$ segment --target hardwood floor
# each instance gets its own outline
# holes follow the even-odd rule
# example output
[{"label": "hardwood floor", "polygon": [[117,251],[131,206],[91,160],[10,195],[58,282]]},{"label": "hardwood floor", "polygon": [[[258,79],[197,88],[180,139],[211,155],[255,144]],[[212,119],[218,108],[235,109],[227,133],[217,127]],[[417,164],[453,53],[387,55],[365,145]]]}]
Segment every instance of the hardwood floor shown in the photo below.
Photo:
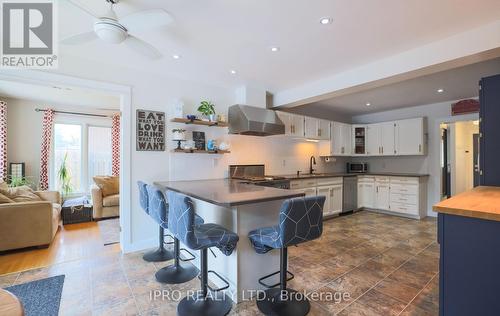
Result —
[{"label": "hardwood floor", "polygon": [[72,261],[87,258],[100,252],[120,251],[119,244],[104,246],[100,234],[97,222],[82,223],[61,226],[49,248],[40,249],[34,248],[5,253],[0,255],[0,275],[28,270],[36,268],[49,266],[54,264]]}]

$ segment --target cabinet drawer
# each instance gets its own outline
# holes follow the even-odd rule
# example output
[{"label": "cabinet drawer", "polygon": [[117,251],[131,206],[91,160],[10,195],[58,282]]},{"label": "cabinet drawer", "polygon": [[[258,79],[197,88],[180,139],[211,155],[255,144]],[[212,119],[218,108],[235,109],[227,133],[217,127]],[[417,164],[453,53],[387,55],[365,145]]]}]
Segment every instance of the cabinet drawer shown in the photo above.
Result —
[{"label": "cabinet drawer", "polygon": [[413,195],[418,195],[418,186],[416,185],[408,185],[394,184],[392,181],[391,183],[391,193],[401,194],[408,195],[408,194]]},{"label": "cabinet drawer", "polygon": [[308,188],[312,187],[316,187],[317,183],[315,179],[311,180],[294,180],[290,182],[290,188],[293,189]]},{"label": "cabinet drawer", "polygon": [[338,185],[343,183],[343,178],[341,177],[336,177],[334,178],[330,178],[318,179],[317,181],[317,185],[319,186],[334,185]]},{"label": "cabinet drawer", "polygon": [[398,184],[407,184],[418,185],[419,181],[419,178],[417,177],[391,177],[390,179],[391,183]]},{"label": "cabinet drawer", "polygon": [[418,215],[418,209],[416,205],[414,205],[403,203],[391,203],[391,206],[390,204],[391,211],[396,212],[414,215]]},{"label": "cabinet drawer", "polygon": [[392,193],[391,191],[391,204],[394,203],[401,203],[408,204],[412,205],[417,206],[418,200],[417,201],[417,196],[412,194],[404,194]]},{"label": "cabinet drawer", "polygon": [[374,184],[375,180],[375,177],[371,176],[358,176],[358,183],[363,183]]}]

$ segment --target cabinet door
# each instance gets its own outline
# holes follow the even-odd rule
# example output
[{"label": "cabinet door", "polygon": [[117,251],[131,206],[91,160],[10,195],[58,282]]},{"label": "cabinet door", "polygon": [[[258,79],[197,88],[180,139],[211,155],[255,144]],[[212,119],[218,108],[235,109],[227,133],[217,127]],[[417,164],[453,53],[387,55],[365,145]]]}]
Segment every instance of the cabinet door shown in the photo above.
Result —
[{"label": "cabinet door", "polygon": [[304,137],[304,116],[303,116],[292,114],[290,119],[291,125],[291,136],[300,137]]},{"label": "cabinet door", "polygon": [[366,131],[366,154],[372,156],[377,156],[381,154],[380,137],[380,125],[378,124],[372,124],[367,126]]},{"label": "cabinet door", "polygon": [[366,153],[366,126],[362,125],[352,125],[352,154],[355,155],[365,155]]},{"label": "cabinet door", "polygon": [[374,202],[375,188],[374,183],[365,183],[364,187],[363,198],[363,203],[364,207],[370,208],[374,208]]},{"label": "cabinet door", "polygon": [[331,200],[331,188],[329,187],[318,187],[317,190],[317,195],[321,195],[326,197],[325,202],[323,209],[323,215],[329,215],[333,214],[333,212]]},{"label": "cabinet door", "polygon": [[341,151],[343,155],[351,156],[352,152],[352,145],[353,141],[352,132],[352,128],[350,124],[342,124],[341,128],[342,146]]},{"label": "cabinet door", "polygon": [[333,122],[332,125],[332,133],[331,137],[332,149],[332,154],[335,155],[342,155],[343,153],[342,149],[344,145],[345,140],[343,134],[344,130],[344,124],[337,122]]},{"label": "cabinet door", "polygon": [[397,125],[393,122],[387,122],[379,124],[380,128],[380,138],[381,154],[386,156],[389,155],[394,155],[395,153],[395,125]]},{"label": "cabinet door", "polygon": [[359,183],[358,181],[357,190],[357,207],[358,209],[364,207],[364,183]]},{"label": "cabinet door", "polygon": [[291,136],[292,134],[292,129],[291,114],[284,112],[280,111],[276,111],[276,113],[285,126],[285,135],[287,136]]},{"label": "cabinet door", "polygon": [[374,207],[377,209],[385,210],[389,210],[390,200],[390,195],[389,184],[378,184],[376,185],[375,194],[375,200]]},{"label": "cabinet door", "polygon": [[318,119],[317,122],[318,129],[317,134],[318,132],[317,138],[321,140],[330,140],[330,128],[331,122],[326,120]]},{"label": "cabinet door", "polygon": [[332,212],[335,214],[341,213],[342,212],[343,200],[343,186],[341,185],[335,185],[330,188],[330,200]]},{"label": "cabinet door", "polygon": [[415,118],[417,119],[412,119],[396,121],[396,155],[424,155],[424,123],[423,118]]},{"label": "cabinet door", "polygon": [[305,137],[307,138],[314,139],[318,139],[318,119],[309,117],[305,117],[304,122]]}]

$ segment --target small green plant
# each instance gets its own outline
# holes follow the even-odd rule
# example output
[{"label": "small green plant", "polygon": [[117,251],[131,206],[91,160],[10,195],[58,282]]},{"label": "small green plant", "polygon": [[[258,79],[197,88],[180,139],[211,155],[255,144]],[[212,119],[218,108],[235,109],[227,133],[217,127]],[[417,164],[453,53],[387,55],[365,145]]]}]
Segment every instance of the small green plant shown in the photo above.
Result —
[{"label": "small green plant", "polygon": [[9,175],[8,178],[8,186],[11,187],[28,186],[32,187],[34,183],[31,181],[26,177],[18,177]]},{"label": "small green plant", "polygon": [[70,171],[67,166],[67,158],[68,154],[66,152],[62,160],[61,165],[58,171],[58,176],[60,184],[60,189],[63,196],[67,195],[73,191],[73,188],[71,184],[71,178]]},{"label": "small green plant", "polygon": [[197,110],[199,112],[207,116],[215,114],[215,105],[212,103],[208,101],[202,101],[200,104],[200,105]]}]

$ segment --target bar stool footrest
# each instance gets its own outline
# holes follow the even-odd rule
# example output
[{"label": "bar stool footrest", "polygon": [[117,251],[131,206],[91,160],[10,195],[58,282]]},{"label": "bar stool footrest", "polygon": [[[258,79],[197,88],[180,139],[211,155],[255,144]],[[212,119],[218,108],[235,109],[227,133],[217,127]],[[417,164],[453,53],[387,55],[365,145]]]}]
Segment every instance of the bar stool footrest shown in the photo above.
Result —
[{"label": "bar stool footrest", "polygon": [[[226,279],[225,279],[220,275],[216,272],[212,270],[208,270],[207,272],[208,274],[212,273],[213,274],[225,284],[225,286],[218,288],[214,288],[209,285],[207,281],[207,286],[210,291],[215,292],[219,292],[228,289],[230,285],[227,281]],[[201,279],[201,275],[200,276],[199,274],[198,279]]]},{"label": "bar stool footrest", "polygon": [[174,244],[174,241],[173,240],[175,239],[173,235],[167,234],[165,234],[164,237],[168,237],[172,239],[172,241],[166,242],[164,240],[164,244],[166,245],[170,245]]},{"label": "bar stool footrest", "polygon": [[[264,280],[276,275],[280,273],[280,271],[278,271],[273,273],[272,273],[263,277],[258,280],[259,284],[269,289],[271,289],[281,285],[281,282],[279,282],[273,285],[269,285],[263,282]],[[292,280],[293,278],[294,280],[294,274],[287,270],[287,282]]]},{"label": "bar stool footrest", "polygon": [[191,256],[187,258],[186,259],[181,257],[179,253],[179,260],[183,262],[188,262],[193,260],[196,259],[195,255],[188,250],[184,248],[181,248],[179,252],[185,251],[186,252]]}]

